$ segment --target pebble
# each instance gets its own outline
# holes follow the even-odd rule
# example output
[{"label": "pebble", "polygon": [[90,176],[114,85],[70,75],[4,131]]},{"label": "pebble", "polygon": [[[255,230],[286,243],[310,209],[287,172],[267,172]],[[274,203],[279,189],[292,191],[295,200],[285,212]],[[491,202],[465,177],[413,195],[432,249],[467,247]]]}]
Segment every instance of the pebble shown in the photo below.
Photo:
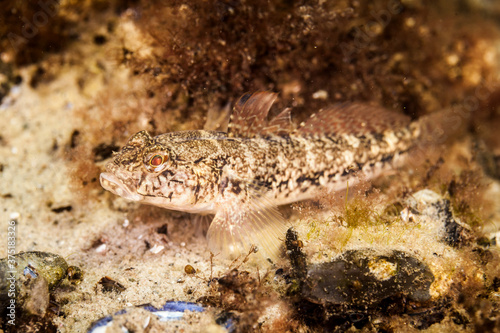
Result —
[{"label": "pebble", "polygon": [[19,219],[20,215],[20,213],[18,212],[12,212],[9,217],[10,217],[11,220],[15,220]]},{"label": "pebble", "polygon": [[193,266],[189,265],[186,265],[184,269],[185,273],[188,274],[196,274],[196,270]]},{"label": "pebble", "polygon": [[102,244],[98,246],[95,250],[97,253],[101,253],[105,251],[107,247],[106,244]]},{"label": "pebble", "polygon": [[154,254],[158,254],[160,252],[164,249],[164,246],[163,245],[159,245],[155,244],[149,251]]}]

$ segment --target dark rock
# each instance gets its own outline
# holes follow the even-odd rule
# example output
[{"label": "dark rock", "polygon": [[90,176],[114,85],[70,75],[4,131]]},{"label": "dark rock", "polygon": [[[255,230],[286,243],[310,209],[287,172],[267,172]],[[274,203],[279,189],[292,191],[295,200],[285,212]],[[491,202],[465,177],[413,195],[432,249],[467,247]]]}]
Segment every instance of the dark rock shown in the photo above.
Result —
[{"label": "dark rock", "polygon": [[429,288],[434,279],[433,274],[427,266],[417,259],[401,251],[394,251],[387,255],[378,255],[369,250],[350,250],[334,261],[309,266],[306,281],[302,287],[302,296],[313,303],[324,304],[362,306],[372,306],[387,298],[399,295],[408,297],[408,299],[419,302],[424,302],[430,299]]},{"label": "dark rock", "polygon": [[293,269],[292,276],[301,280],[305,278],[307,272],[307,268],[306,257],[302,250],[303,246],[303,242],[298,239],[298,233],[292,228],[288,228],[286,235],[285,242],[287,254],[289,258]]},{"label": "dark rock", "polygon": [[444,199],[432,204],[436,207],[440,220],[444,221],[445,234],[443,240],[449,245],[455,247],[459,247],[467,243],[470,238],[468,230],[456,221],[451,210],[451,205],[449,200]]}]

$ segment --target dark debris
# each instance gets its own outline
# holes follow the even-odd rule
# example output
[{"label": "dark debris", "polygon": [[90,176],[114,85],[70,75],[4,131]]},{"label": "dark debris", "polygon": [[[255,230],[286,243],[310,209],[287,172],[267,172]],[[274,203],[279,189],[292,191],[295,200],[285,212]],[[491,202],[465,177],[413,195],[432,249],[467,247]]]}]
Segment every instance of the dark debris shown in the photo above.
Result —
[{"label": "dark debris", "polygon": [[118,293],[122,292],[126,290],[126,287],[122,285],[122,284],[111,278],[107,276],[104,276],[99,280],[98,284],[102,286],[102,290],[105,292],[118,292]]}]

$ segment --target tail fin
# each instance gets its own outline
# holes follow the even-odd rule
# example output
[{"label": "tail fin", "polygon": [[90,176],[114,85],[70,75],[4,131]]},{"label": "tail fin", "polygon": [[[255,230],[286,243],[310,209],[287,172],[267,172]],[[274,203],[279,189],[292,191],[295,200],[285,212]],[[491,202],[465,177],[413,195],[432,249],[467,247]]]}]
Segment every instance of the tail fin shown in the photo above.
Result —
[{"label": "tail fin", "polygon": [[435,146],[444,144],[464,133],[468,126],[470,118],[470,112],[456,107],[452,107],[422,117],[413,124],[413,126],[417,126],[420,132],[418,137],[420,146]]},{"label": "tail fin", "polygon": [[415,167],[422,164],[422,162],[442,155],[448,143],[451,142],[464,133],[468,126],[470,117],[470,113],[466,112],[461,112],[455,108],[448,108],[422,117],[409,125],[415,137],[415,145],[411,153],[406,156],[405,165],[411,165]]}]

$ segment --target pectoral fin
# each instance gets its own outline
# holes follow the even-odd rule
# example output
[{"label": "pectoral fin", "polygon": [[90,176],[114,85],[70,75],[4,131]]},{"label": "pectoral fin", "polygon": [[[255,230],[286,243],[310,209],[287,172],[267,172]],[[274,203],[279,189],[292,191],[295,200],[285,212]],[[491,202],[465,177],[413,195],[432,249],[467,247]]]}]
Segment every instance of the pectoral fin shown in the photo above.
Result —
[{"label": "pectoral fin", "polygon": [[217,212],[211,224],[207,234],[209,248],[215,254],[220,254],[227,258],[235,258],[239,256],[245,256],[250,250],[252,245],[256,245],[258,256],[263,259],[271,259],[274,263],[279,255],[287,227],[282,216],[272,201],[262,195],[257,186],[227,177],[222,183],[220,194],[217,204]]}]

